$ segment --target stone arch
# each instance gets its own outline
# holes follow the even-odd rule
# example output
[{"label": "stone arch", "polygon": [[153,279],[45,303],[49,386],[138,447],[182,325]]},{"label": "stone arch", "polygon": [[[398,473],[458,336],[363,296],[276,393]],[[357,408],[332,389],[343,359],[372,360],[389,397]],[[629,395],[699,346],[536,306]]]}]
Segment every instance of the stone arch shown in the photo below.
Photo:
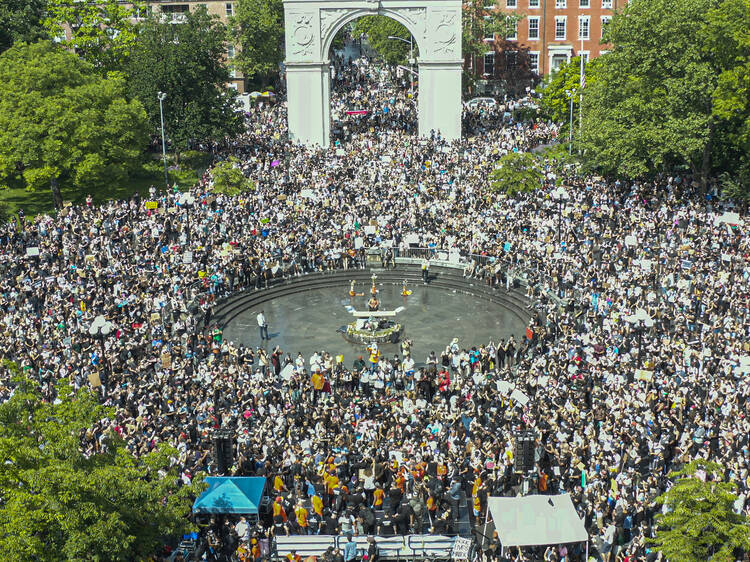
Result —
[{"label": "stone arch", "polygon": [[365,15],[384,15],[402,23],[412,34],[419,48],[418,69],[420,90],[430,95],[419,95],[419,136],[429,136],[432,131],[439,131],[447,140],[461,137],[461,72],[463,62],[461,52],[461,0],[284,0],[286,44],[286,71],[290,138],[308,145],[328,146],[330,131],[330,82],[328,53],[335,34],[347,23]]},{"label": "stone arch", "polygon": [[[337,33],[347,24],[360,18],[365,16],[374,15],[371,11],[363,10],[348,10],[342,9],[343,13],[333,14],[327,17],[338,17],[333,23],[325,19],[325,10],[321,14],[321,51],[320,55],[322,60],[326,59],[330,50],[331,45]],[[379,9],[376,15],[380,15],[388,17],[404,25],[414,38],[415,44],[420,45],[424,40],[424,34],[419,34],[414,22],[406,18],[401,12],[384,9]]]}]

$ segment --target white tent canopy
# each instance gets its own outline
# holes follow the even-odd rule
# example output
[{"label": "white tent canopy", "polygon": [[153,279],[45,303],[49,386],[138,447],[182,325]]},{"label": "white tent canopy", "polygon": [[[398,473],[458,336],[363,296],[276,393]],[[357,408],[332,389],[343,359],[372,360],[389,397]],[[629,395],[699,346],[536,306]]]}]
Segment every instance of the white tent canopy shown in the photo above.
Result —
[{"label": "white tent canopy", "polygon": [[531,495],[523,497],[489,497],[488,507],[501,543],[503,547],[549,545],[589,541],[583,521],[579,518],[569,495]]}]

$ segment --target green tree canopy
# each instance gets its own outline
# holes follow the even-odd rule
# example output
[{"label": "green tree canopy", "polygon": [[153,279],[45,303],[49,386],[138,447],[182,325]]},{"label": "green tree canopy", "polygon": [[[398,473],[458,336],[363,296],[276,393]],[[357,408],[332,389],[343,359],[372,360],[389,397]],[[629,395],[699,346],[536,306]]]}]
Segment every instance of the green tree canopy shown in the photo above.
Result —
[{"label": "green tree canopy", "polygon": [[[114,70],[122,70],[127,62],[131,49],[137,38],[137,24],[133,21],[136,16],[144,16],[146,12],[145,2],[136,0],[126,4],[117,0],[100,0],[96,2],[82,2],[78,0],[47,0],[45,26],[50,36],[62,38],[61,44],[73,50],[104,73]],[[68,29],[72,39],[62,39],[64,27]]]},{"label": "green tree canopy", "polygon": [[[363,17],[356,20],[352,34],[355,38],[363,34],[366,35],[370,46],[389,64],[407,64],[410,50],[409,42],[411,35],[408,29],[401,23],[389,17],[376,15]],[[418,57],[418,46],[416,40],[412,39],[413,56]],[[399,37],[407,42],[396,39],[389,39],[388,36]]]},{"label": "green tree canopy", "polygon": [[32,42],[47,37],[47,32],[43,24],[47,4],[47,0],[1,0],[0,5],[0,54],[17,42]]},{"label": "green tree canopy", "polygon": [[235,111],[236,92],[225,87],[230,78],[229,70],[222,61],[227,51],[225,26],[214,16],[209,15],[204,5],[188,13],[184,23],[176,24],[164,23],[155,15],[141,25],[137,43],[134,45],[127,70],[129,93],[142,103],[148,115],[153,133],[160,131],[160,108],[157,92],[167,93],[163,103],[166,137],[177,152],[187,150],[195,141],[222,140],[239,132],[242,126],[242,115]]},{"label": "green tree canopy", "polygon": [[694,460],[679,471],[671,473],[670,477],[677,480],[669,491],[658,498],[657,503],[668,507],[668,513],[656,515],[657,527],[656,538],[651,542],[672,562],[692,562],[698,560],[724,561],[729,562],[736,560],[733,551],[738,548],[750,550],[750,532],[747,519],[733,511],[733,502],[738,498],[735,494],[735,484],[723,482],[723,467],[716,463],[701,460]]},{"label": "green tree canopy", "polygon": [[490,173],[490,189],[497,193],[505,193],[512,196],[517,193],[534,191],[542,186],[544,179],[544,173],[538,159],[533,154],[526,152],[510,152],[499,159],[494,170]]},{"label": "green tree canopy", "polygon": [[[577,91],[573,98],[574,114],[577,118],[580,101],[580,57],[573,57],[569,62],[561,66],[558,71],[549,75],[545,80],[542,98],[540,104],[540,108],[544,117],[559,123],[567,124],[569,120],[570,102],[567,92]],[[586,84],[590,84],[594,77],[598,59],[594,59],[585,66]]]},{"label": "green tree canopy", "polygon": [[279,66],[284,56],[284,17],[282,0],[239,0],[235,5],[235,15],[230,21],[230,36],[240,47],[235,63],[240,70],[249,78],[265,79],[278,70]]},{"label": "green tree canopy", "polygon": [[147,142],[145,113],[140,103],[125,99],[125,83],[121,77],[104,78],[78,56],[48,41],[31,44],[19,44],[0,55],[0,183],[21,179],[30,190],[50,185],[55,207],[63,205],[58,182],[67,179],[76,187],[90,189],[106,180],[122,178],[137,167]]},{"label": "green tree canopy", "polygon": [[196,478],[191,486],[182,486],[170,460],[178,455],[173,448],[163,445],[137,460],[114,431],[106,430],[100,441],[96,432],[101,431],[101,420],[112,417],[112,411],[101,406],[87,388],[75,393],[65,381],[58,384],[54,403],[43,398],[37,382],[19,375],[14,365],[6,363],[3,368],[14,371],[15,390],[11,398],[0,405],[0,524],[0,547],[6,560],[142,560],[156,551],[165,537],[179,536],[192,530],[188,518],[192,499],[201,485]]},{"label": "green tree canopy", "polygon": [[[631,2],[612,18],[605,40],[612,44],[612,50],[601,59],[599,68],[584,92],[584,116],[583,139],[587,160],[590,166],[608,175],[643,177],[688,165],[694,174],[705,181],[718,163],[717,155],[725,150],[721,143],[726,134],[729,123],[716,115],[716,96],[719,79],[728,63],[721,49],[709,48],[709,16],[724,3],[720,0],[650,0],[645,2]],[[715,40],[724,45],[722,37],[729,31],[714,25]]]},{"label": "green tree canopy", "polygon": [[211,171],[212,185],[210,191],[231,196],[238,195],[243,192],[254,188],[253,182],[245,176],[239,166],[239,161],[233,157],[216,165]]}]

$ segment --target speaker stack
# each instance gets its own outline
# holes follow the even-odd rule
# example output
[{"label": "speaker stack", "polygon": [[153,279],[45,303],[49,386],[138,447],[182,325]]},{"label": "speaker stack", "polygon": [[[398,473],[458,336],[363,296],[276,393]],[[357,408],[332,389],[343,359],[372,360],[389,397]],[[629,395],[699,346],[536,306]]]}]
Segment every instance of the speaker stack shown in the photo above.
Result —
[{"label": "speaker stack", "polygon": [[214,458],[217,464],[219,474],[226,474],[234,463],[234,452],[233,435],[230,431],[222,429],[215,430],[212,438],[213,442]]},{"label": "speaker stack", "polygon": [[526,474],[530,472],[534,469],[534,454],[536,435],[533,430],[524,430],[515,433],[515,438],[514,471]]}]

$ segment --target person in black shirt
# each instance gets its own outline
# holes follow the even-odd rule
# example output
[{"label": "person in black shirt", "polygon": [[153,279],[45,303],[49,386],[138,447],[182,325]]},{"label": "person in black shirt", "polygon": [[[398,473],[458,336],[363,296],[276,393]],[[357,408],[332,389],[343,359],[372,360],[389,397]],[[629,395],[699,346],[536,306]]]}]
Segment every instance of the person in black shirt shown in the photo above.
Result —
[{"label": "person in black shirt", "polygon": [[333,513],[329,509],[324,511],[325,534],[330,535],[334,535],[338,534],[338,523],[337,519]]}]

